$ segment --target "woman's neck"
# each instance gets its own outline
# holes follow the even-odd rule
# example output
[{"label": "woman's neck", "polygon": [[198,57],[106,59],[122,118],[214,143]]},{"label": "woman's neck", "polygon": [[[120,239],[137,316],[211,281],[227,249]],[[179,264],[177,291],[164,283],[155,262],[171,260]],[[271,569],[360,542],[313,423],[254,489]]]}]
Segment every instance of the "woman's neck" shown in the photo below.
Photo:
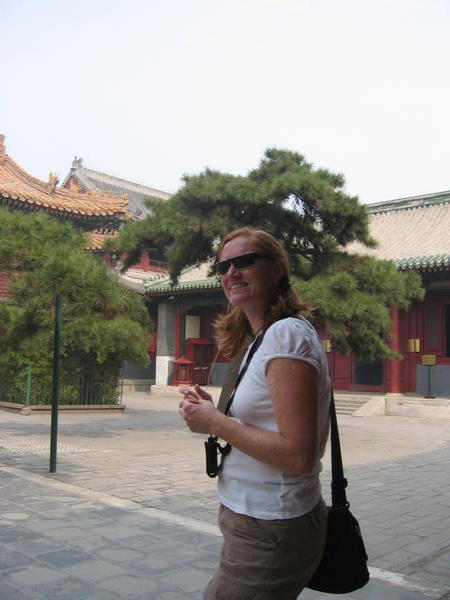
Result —
[{"label": "woman's neck", "polygon": [[256,331],[252,332],[254,337],[254,339],[258,338],[261,334],[265,328],[265,325],[263,325]]},{"label": "woman's neck", "polygon": [[263,318],[253,318],[251,319],[247,316],[253,336],[257,336],[263,328],[265,324]]}]

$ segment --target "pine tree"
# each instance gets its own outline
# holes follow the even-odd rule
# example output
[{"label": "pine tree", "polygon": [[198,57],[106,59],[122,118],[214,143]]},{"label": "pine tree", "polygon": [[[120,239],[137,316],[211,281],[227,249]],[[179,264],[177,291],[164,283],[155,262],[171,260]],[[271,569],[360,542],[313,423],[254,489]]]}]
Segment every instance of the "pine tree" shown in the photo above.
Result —
[{"label": "pine tree", "polygon": [[249,225],[263,228],[275,236],[287,250],[291,260],[294,284],[300,293],[314,308],[312,317],[328,330],[338,349],[345,353],[351,351],[368,360],[394,356],[389,347],[390,327],[389,309],[394,305],[407,310],[412,300],[423,298],[418,275],[397,273],[392,263],[348,252],[348,245],[357,242],[362,249],[376,247],[376,241],[370,236],[367,211],[357,198],[344,192],[345,181],[343,176],[311,165],[298,153],[273,148],[266,151],[258,167],[244,176],[225,174],[207,169],[198,175],[184,176],[182,188],[168,201],[148,199],[152,212],[145,220],[127,225],[113,243],[115,249],[128,252],[125,268],[136,261],[142,251],[157,247],[166,249],[171,278],[176,281],[183,267],[204,262],[214,256],[218,241],[227,233],[237,227]]},{"label": "pine tree", "polygon": [[48,382],[51,378],[55,298],[58,293],[62,299],[62,376],[71,379],[82,376],[99,381],[116,381],[123,361],[147,363],[146,343],[150,323],[145,305],[138,296],[121,286],[116,275],[109,270],[100,259],[85,251],[88,237],[68,224],[63,224],[42,214],[29,215],[4,209],[0,213],[0,271],[12,272],[9,294],[11,301],[0,305],[0,332],[2,336],[2,349],[0,357],[0,374],[12,379],[21,377],[28,362],[33,364],[34,377]]}]

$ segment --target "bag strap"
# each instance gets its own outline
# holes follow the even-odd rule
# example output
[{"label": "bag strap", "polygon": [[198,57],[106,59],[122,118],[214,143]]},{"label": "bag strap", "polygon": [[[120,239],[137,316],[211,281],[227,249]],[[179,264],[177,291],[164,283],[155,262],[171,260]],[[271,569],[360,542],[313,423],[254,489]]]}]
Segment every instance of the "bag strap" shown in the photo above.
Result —
[{"label": "bag strap", "polygon": [[[205,443],[207,460],[207,467],[206,472],[211,477],[215,477],[222,468],[224,458],[231,452],[232,447],[228,442],[222,447],[217,442],[217,437],[210,435]],[[237,376],[234,388],[227,403],[223,414],[227,415],[231,407],[237,388],[247,369],[253,356],[260,345],[265,334],[266,329],[265,327],[253,341],[253,344],[248,352],[246,361],[244,365]],[[214,460],[212,468],[208,461],[210,457],[208,450],[209,447],[213,447]],[[222,456],[221,463],[217,469],[217,449]]]},{"label": "bag strap", "polygon": [[340,443],[336,414],[333,387],[331,388],[330,411],[331,437],[331,452],[332,474],[331,490],[332,490],[332,508],[349,507],[345,490],[348,484],[347,480],[344,476],[342,457]]},{"label": "bag strap", "polygon": [[249,344],[230,360],[222,387],[217,407],[220,412],[223,413],[233,390],[245,355]]},{"label": "bag strap", "polygon": [[248,353],[246,361],[244,365],[238,374],[234,388],[226,405],[224,412],[225,415],[227,415],[231,407],[237,388],[239,384],[246,372],[254,354],[261,344],[265,335],[267,328],[264,328],[254,340],[250,349]]}]

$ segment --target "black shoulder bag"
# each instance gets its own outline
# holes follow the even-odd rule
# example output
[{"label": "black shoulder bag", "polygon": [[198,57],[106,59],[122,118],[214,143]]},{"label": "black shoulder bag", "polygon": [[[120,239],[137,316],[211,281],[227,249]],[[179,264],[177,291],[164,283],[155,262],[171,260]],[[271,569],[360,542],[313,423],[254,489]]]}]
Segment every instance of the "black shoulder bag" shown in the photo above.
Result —
[{"label": "black shoulder bag", "polygon": [[[209,477],[213,478],[217,476],[222,467],[223,460],[231,450],[231,445],[227,443],[226,445],[222,446],[220,444],[217,437],[210,435],[205,443],[206,465],[206,472]],[[263,340],[266,331],[264,328],[255,339],[248,353],[246,361],[239,373],[232,393],[223,412],[226,416],[227,415],[231,407],[237,388],[247,369],[253,356]],[[218,456],[221,455],[221,463],[218,465]]]},{"label": "black shoulder bag", "polygon": [[317,570],[306,587],[320,592],[339,594],[348,593],[361,588],[369,582],[369,574],[367,566],[368,559],[358,522],[350,511],[345,490],[347,486],[347,481],[344,476],[342,459],[336,415],[333,390],[331,392],[330,417],[331,422],[332,502],[331,507],[327,507],[328,515],[328,527],[326,544],[324,554]]}]

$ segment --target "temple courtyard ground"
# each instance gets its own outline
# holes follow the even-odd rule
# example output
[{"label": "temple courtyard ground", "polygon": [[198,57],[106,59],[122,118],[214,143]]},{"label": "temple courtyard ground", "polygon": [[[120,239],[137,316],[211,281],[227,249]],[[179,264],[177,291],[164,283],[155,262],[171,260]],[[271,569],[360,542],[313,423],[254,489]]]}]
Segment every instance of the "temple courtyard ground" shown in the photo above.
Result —
[{"label": "temple courtyard ground", "polygon": [[[50,413],[34,412],[28,416],[0,408],[0,600],[198,600],[217,563],[222,538],[216,524],[217,504],[214,482],[204,474],[203,436],[189,433],[177,413],[178,399],[172,395],[129,392],[124,397],[125,412],[59,412],[57,473],[49,474]],[[437,600],[450,599],[450,421],[442,419],[386,416],[370,417],[338,416],[351,509],[359,520],[369,556],[371,581],[364,589],[340,597],[350,600]],[[322,477],[324,497],[329,500],[330,469],[328,447]],[[306,600],[324,600],[333,596],[307,590],[300,596]]]}]

